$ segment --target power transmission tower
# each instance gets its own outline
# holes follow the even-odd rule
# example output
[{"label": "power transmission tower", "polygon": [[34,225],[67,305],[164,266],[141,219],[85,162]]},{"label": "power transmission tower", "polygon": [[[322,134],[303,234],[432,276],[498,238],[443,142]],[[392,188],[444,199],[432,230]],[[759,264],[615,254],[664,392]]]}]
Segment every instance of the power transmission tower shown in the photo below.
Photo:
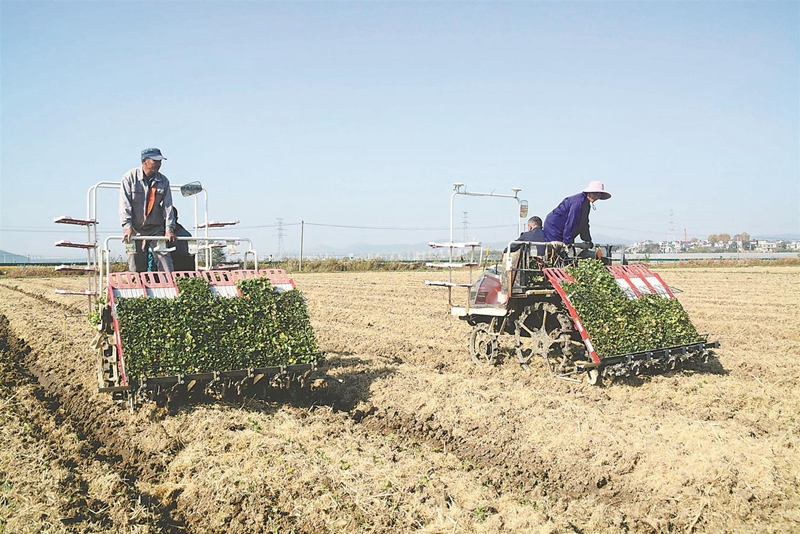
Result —
[{"label": "power transmission tower", "polygon": [[674,223],[673,211],[674,210],[670,209],[669,214],[669,231],[670,241],[676,241]]},{"label": "power transmission tower", "polygon": [[468,237],[468,228],[469,224],[468,219],[468,212],[464,210],[463,215],[463,228],[464,236],[463,234],[464,242],[466,242],[469,240]]},{"label": "power transmission tower", "polygon": [[277,218],[277,236],[278,238],[277,257],[278,260],[282,259],[284,254],[283,251],[283,239],[284,237],[283,218]]}]

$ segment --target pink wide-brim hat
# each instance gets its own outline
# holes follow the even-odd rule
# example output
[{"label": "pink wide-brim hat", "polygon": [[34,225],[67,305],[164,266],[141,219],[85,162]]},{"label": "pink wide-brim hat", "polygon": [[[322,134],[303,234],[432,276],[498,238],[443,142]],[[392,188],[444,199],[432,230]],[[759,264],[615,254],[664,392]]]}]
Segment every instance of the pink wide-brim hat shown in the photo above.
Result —
[{"label": "pink wide-brim hat", "polygon": [[582,191],[585,193],[596,193],[600,195],[600,200],[605,200],[611,198],[611,194],[609,192],[605,191],[603,182],[597,181],[591,181],[587,187]]}]

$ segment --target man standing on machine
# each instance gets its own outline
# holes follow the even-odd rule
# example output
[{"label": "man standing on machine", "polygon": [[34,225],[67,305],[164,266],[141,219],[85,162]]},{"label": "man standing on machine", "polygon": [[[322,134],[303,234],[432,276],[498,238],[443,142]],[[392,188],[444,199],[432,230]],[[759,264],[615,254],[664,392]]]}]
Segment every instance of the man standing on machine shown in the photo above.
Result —
[{"label": "man standing on machine", "polygon": [[[121,225],[123,229],[123,243],[130,243],[133,235],[166,237],[166,241],[171,244],[175,241],[174,231],[176,222],[173,210],[169,179],[159,172],[162,160],[166,160],[158,148],[149,148],[141,151],[141,166],[130,170],[122,177],[119,201],[119,213]],[[173,272],[173,262],[168,251],[154,250],[156,241],[137,241],[133,242],[135,246],[134,251],[128,255],[129,269],[136,272],[148,271],[147,258],[147,250],[152,250],[161,271]]]}]

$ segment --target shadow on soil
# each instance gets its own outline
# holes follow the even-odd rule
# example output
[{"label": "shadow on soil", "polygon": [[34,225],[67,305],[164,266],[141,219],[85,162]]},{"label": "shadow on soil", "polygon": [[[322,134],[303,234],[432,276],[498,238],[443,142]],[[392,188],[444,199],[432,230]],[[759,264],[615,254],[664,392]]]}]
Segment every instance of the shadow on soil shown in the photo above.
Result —
[{"label": "shadow on soil", "polygon": [[644,385],[648,383],[650,378],[657,375],[666,376],[692,375],[696,374],[700,375],[704,374],[722,376],[728,375],[730,371],[724,368],[716,355],[710,356],[707,362],[686,362],[678,369],[671,371],[651,372],[643,373],[637,376],[619,377],[610,380],[604,376],[603,383],[604,386],[611,386],[612,384],[622,384],[636,387]]},{"label": "shadow on soil", "polygon": [[[308,408],[314,406],[328,406],[333,410],[343,412],[351,412],[360,402],[369,400],[371,384],[375,381],[396,373],[394,365],[375,369],[373,360],[348,356],[353,353],[339,352],[329,352],[326,356],[325,365],[306,380],[304,385],[293,383],[287,388],[266,388],[253,393],[236,394],[232,392],[199,392],[191,394],[169,392],[143,403],[154,402],[157,407],[164,410],[163,415],[175,415],[181,412],[193,411],[197,407],[210,404],[225,404],[232,407],[270,414],[277,412],[281,407],[286,405],[298,408]],[[398,364],[403,362],[398,358],[393,358],[388,364]]]}]

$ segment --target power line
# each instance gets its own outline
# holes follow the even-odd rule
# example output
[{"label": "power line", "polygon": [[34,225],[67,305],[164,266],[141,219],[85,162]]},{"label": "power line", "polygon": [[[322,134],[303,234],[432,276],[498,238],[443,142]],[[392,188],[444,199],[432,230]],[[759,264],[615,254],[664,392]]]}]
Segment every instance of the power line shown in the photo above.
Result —
[{"label": "power line", "polygon": [[342,228],[357,229],[402,231],[426,231],[449,230],[449,228],[421,227],[386,227],[368,226],[344,225],[320,223],[306,222],[305,225],[325,227]]},{"label": "power line", "polygon": [[[450,227],[396,227],[374,226],[351,225],[305,222],[309,226],[366,230],[405,231],[447,231]],[[1,232],[26,233],[51,233],[60,235],[65,233],[74,234],[85,234],[86,230],[74,229],[66,229],[38,227],[25,227],[5,226],[0,228]],[[592,224],[592,228],[598,228],[619,230],[638,233],[654,233],[667,235],[671,232],[652,230],[646,230],[595,224]],[[290,226],[300,226],[300,222],[284,222],[277,224],[237,226],[238,229],[283,228]],[[468,223],[471,228],[476,229],[515,228],[517,226],[508,224],[498,225],[474,226]],[[98,234],[105,235],[112,235],[120,232],[116,230],[98,230]]]},{"label": "power line", "polygon": [[237,226],[237,228],[242,229],[251,229],[272,228],[277,228],[280,226],[286,227],[287,226],[300,226],[301,224],[300,222],[294,223],[285,223],[280,224],[271,224],[257,225],[241,226]]},{"label": "power line", "polygon": [[[305,222],[306,225],[325,227],[374,230],[407,231],[444,231],[449,230],[449,227],[382,227],[366,226],[344,225],[317,223],[313,223]],[[506,224],[504,225],[476,226],[471,228],[481,229],[502,228],[516,228],[516,225]]]},{"label": "power line", "polygon": [[[306,222],[305,224],[310,226],[365,230],[404,231],[447,231],[450,227],[395,227],[352,225]],[[7,226],[0,227],[0,231],[14,233],[49,233],[61,235],[64,234],[86,234],[85,230],[68,229],[37,227],[22,227]],[[301,222],[280,222],[275,224],[236,226],[240,229],[253,229],[276,228],[280,230],[289,226],[300,226]],[[465,216],[464,224],[469,227],[475,229],[516,228],[516,225],[507,224],[497,225],[473,226],[467,221]],[[103,235],[112,235],[120,233],[118,230],[98,230],[98,234]]]},{"label": "power line", "polygon": [[633,229],[629,228],[592,224],[591,227],[595,229],[599,228],[602,229],[607,229],[622,230],[628,232],[640,233],[657,234],[668,235],[669,232],[654,230]]},{"label": "power line", "polygon": [[60,234],[67,233],[79,233],[86,234],[86,230],[60,230],[56,228],[49,230],[44,228],[28,227],[0,227],[0,231],[6,232],[27,233],[56,233]]},{"label": "power line", "polygon": [[[396,227],[353,225],[323,223],[305,222],[306,225],[325,227],[357,229],[382,230],[411,231],[426,231],[449,230],[449,227]],[[53,233],[63,234],[64,233],[86,233],[86,230],[76,229],[64,229],[55,227],[51,228],[47,227],[15,226],[0,226],[0,231],[17,232],[30,232]],[[292,226],[300,226],[302,222],[279,222],[274,224],[252,225],[237,226],[237,228],[247,229],[274,228]],[[469,227],[482,229],[515,227],[515,225],[504,224],[500,225],[472,226],[470,223]],[[98,230],[98,233],[111,234],[118,232],[115,230]]]}]

